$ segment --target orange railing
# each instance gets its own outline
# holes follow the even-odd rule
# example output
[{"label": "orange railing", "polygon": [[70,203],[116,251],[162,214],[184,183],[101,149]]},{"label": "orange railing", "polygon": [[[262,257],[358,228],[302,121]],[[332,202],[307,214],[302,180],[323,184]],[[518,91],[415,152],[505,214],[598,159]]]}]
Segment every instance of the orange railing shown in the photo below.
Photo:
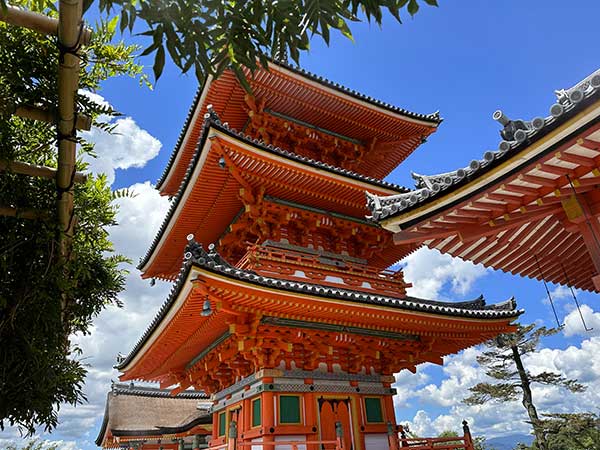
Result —
[{"label": "orange railing", "polygon": [[401,450],[405,449],[412,450],[474,450],[473,442],[467,422],[463,420],[463,436],[451,437],[425,438],[407,438],[405,431],[400,425],[396,443],[390,440],[390,448],[393,450]]},{"label": "orange railing", "polygon": [[335,426],[336,436],[336,440],[315,440],[297,441],[293,440],[287,441],[240,441],[238,437],[236,420],[229,423],[228,441],[226,443],[214,446],[210,446],[207,450],[233,450],[251,448],[258,446],[265,448],[284,445],[285,446],[290,446],[292,450],[297,450],[301,447],[305,450],[307,445],[318,445],[320,449],[339,450],[344,450],[343,441],[343,432],[341,422],[336,422]]},{"label": "orange railing", "polygon": [[[473,442],[467,422],[463,420],[463,436],[430,438],[407,438],[403,426],[398,426],[398,432],[396,433],[392,424],[388,421],[388,441],[390,450],[474,450]],[[332,450],[344,450],[342,426],[340,422],[336,422],[336,440],[276,441],[260,441],[256,442],[242,441],[238,440],[237,435],[237,425],[235,421],[231,421],[229,431],[229,438],[227,442],[219,445],[209,447],[209,450],[232,450],[252,448],[255,446],[266,447],[273,447],[277,445],[289,446],[293,450],[306,449],[308,445],[316,445],[321,449],[328,448]]]},{"label": "orange railing", "polygon": [[[325,264],[322,259],[331,259],[323,256],[304,253],[292,250],[258,246],[252,246],[238,264],[238,268],[255,270],[266,273],[275,273],[283,275],[287,278],[295,279],[293,266],[302,271],[310,278],[313,274],[321,284],[340,285],[336,283],[329,283],[322,279],[328,275],[341,278],[354,289],[368,292],[377,291],[385,293],[403,294],[406,288],[412,286],[404,281],[401,271],[397,271],[373,269],[366,265],[348,261],[339,260],[339,265]],[[363,285],[365,281],[369,285]]]}]

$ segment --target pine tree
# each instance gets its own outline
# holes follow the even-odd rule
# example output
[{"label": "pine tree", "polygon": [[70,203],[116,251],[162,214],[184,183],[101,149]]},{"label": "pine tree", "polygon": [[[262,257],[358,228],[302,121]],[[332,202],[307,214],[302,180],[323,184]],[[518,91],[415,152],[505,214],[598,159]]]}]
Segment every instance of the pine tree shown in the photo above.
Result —
[{"label": "pine tree", "polygon": [[549,372],[543,372],[535,375],[529,372],[523,365],[522,356],[535,352],[542,337],[548,336],[556,333],[558,329],[549,329],[532,324],[526,326],[518,325],[518,330],[514,333],[501,335],[485,344],[490,348],[477,358],[478,363],[485,368],[486,375],[496,381],[480,383],[470,389],[472,394],[463,401],[469,405],[480,405],[491,401],[504,402],[517,400],[520,396],[523,405],[526,410],[536,438],[536,443],[538,450],[549,450],[548,442],[542,421],[533,402],[531,385],[535,383],[560,387],[572,392],[582,392],[585,387],[575,380],[569,379],[560,374]]}]

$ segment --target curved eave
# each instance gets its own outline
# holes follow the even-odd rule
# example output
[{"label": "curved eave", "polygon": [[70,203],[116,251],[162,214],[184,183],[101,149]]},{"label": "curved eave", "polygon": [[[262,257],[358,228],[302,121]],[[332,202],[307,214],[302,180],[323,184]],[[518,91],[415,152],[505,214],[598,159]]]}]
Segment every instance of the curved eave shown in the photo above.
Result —
[{"label": "curved eave", "polygon": [[600,94],[583,102],[579,108],[566,112],[560,121],[556,120],[536,134],[533,138],[526,140],[509,151],[504,158],[497,160],[460,181],[442,190],[436,195],[430,195],[426,200],[418,202],[404,209],[379,220],[380,225],[391,231],[397,232],[422,222],[487,189],[532,164],[537,160],[554,151],[576,136],[600,122]]},{"label": "curved eave", "polygon": [[437,112],[429,114],[423,114],[410,111],[390,104],[366,95],[334,82],[298,67],[282,62],[277,62],[271,61],[270,65],[297,78],[304,80],[309,80],[321,89],[326,88],[332,95],[343,95],[349,100],[359,101],[365,106],[387,113],[391,113],[402,119],[421,125],[437,127],[443,120]]},{"label": "curved eave", "polygon": [[[359,190],[368,190],[384,195],[395,194],[405,192],[406,188],[397,185],[361,175],[294,154],[276,147],[266,145],[260,141],[254,140],[216,122],[209,118],[205,123],[201,136],[200,142],[190,163],[184,179],[181,184],[179,191],[172,201],[169,211],[147,253],[140,261],[138,267],[145,275],[149,270],[157,254],[165,244],[170,230],[185,207],[186,199],[194,188],[195,183],[204,169],[204,164],[207,160],[211,145],[209,137],[219,137],[244,146],[264,155],[268,158],[282,161],[288,165],[295,165],[331,180],[336,180]],[[225,230],[218,230],[218,235]]]},{"label": "curved eave", "polygon": [[102,446],[107,429],[109,418],[109,399],[110,391],[106,398],[106,402],[104,411],[103,420],[97,437],[95,441],[95,444],[100,447]]},{"label": "curved eave", "polygon": [[[310,85],[321,91],[322,95],[336,97],[368,109],[420,127],[425,127],[429,131],[423,131],[424,137],[432,133],[442,121],[438,113],[428,114],[420,114],[403,109],[361,94],[355,91],[306,71],[284,63],[270,61],[270,71],[276,71],[299,81]],[[207,110],[207,99],[214,83],[219,83],[220,79],[214,80],[210,75],[206,81],[197,91],[187,116],[182,130],[164,171],[155,187],[162,192],[166,189],[171,192],[178,183],[174,174],[181,165],[187,165],[189,159],[184,160],[184,154],[189,153],[191,146],[195,146],[194,133],[202,119],[202,114]],[[231,93],[223,92],[220,98],[227,98]],[[225,116],[223,120],[229,120]],[[286,94],[282,91],[281,96]]]},{"label": "curved eave", "polygon": [[192,289],[192,280],[200,276],[217,284],[224,283],[236,289],[241,288],[247,290],[255,295],[266,292],[281,298],[290,297],[294,299],[303,298],[310,302],[326,303],[339,308],[363,308],[381,313],[386,312],[393,314],[399,313],[447,321],[482,322],[511,322],[524,311],[515,309],[516,305],[513,299],[500,305],[483,306],[481,298],[471,302],[449,303],[410,298],[404,299],[362,293],[357,291],[314,284],[288,281],[257,275],[251,272],[234,268],[224,264],[217,258],[201,251],[205,256],[193,257],[185,262],[179,278],[159,312],[132,351],[116,368],[124,372],[122,379],[136,378],[130,373],[135,373],[135,368],[145,354],[151,351],[153,346],[166,331],[167,327],[184,305]]},{"label": "curved eave", "polygon": [[168,184],[173,172],[171,168],[179,166],[182,156],[182,148],[188,145],[195,145],[190,143],[192,127],[194,123],[203,120],[201,113],[205,108],[204,102],[213,80],[213,76],[209,75],[204,83],[197,91],[187,115],[181,132],[164,170],[156,185],[156,189],[161,191],[164,185]]}]

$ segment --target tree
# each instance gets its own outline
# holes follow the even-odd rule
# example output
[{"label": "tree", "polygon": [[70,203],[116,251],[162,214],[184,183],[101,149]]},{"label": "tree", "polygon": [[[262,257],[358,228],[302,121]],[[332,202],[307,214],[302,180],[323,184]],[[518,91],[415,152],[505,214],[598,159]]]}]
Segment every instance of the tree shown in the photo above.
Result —
[{"label": "tree", "polygon": [[550,449],[555,450],[600,450],[600,417],[593,413],[579,413],[561,414],[555,413],[553,414],[544,414],[544,419],[541,420],[541,425],[545,431]]},{"label": "tree", "polygon": [[536,439],[536,445],[541,450],[549,450],[544,428],[532,399],[531,385],[535,383],[560,387],[572,392],[581,392],[585,388],[575,380],[567,379],[563,375],[551,372],[543,372],[535,375],[525,369],[521,356],[535,352],[541,338],[557,333],[558,329],[537,328],[534,324],[525,326],[519,325],[516,333],[502,334],[487,343],[489,350],[482,353],[477,359],[478,363],[484,367],[487,376],[496,381],[479,383],[470,389],[472,393],[464,402],[470,405],[480,405],[490,401],[504,402],[516,400],[520,397],[529,417]]},{"label": "tree", "polygon": [[[112,194],[104,177],[90,178],[75,185],[75,232],[70,258],[62,267],[57,262],[57,238],[59,232],[54,212],[56,189],[53,179],[26,176],[10,171],[14,161],[57,167],[56,130],[54,124],[26,119],[12,115],[17,105],[29,105],[52,111],[56,106],[58,53],[54,39],[0,22],[0,106],[0,161],[6,170],[0,172],[0,205],[17,208],[17,217],[0,216],[0,429],[6,424],[17,426],[32,434],[38,425],[50,430],[57,425],[57,412],[61,403],[78,404],[85,400],[82,388],[86,369],[79,357],[79,350],[70,346],[68,337],[74,333],[87,334],[92,320],[106,305],[119,304],[117,296],[124,286],[123,256],[113,254],[106,227],[115,224],[116,208],[111,204]],[[79,88],[94,92],[106,78],[119,75],[139,76],[142,68],[131,60],[136,47],[110,43],[114,36],[117,20],[96,25],[94,41],[85,49]],[[77,99],[77,111],[91,117],[118,114],[111,108],[96,102],[89,96],[81,94]],[[93,152],[92,144],[80,141],[80,154]],[[96,126],[111,131],[106,123],[96,122]],[[34,215],[21,216],[22,211],[36,211]],[[85,169],[85,164],[79,161],[77,170]]]},{"label": "tree", "polygon": [[[274,1],[253,0],[233,1],[211,0],[196,1],[176,0],[168,2],[157,0],[100,0],[99,6],[102,11],[110,12],[114,8],[120,11],[120,26],[122,31],[127,28],[132,31],[138,18],[144,22],[147,29],[140,33],[150,37],[152,42],[142,54],[154,54],[154,73],[156,78],[160,77],[164,66],[166,53],[184,73],[193,68],[200,84],[210,75],[217,76],[230,67],[245,87],[250,90],[246,80],[246,68],[252,72],[257,69],[259,64],[266,68],[268,57],[285,60],[289,57],[299,65],[300,51],[308,51],[312,36],[319,36],[329,45],[331,30],[336,30],[352,40],[348,22],[359,21],[361,16],[380,25],[386,10],[400,23],[400,12],[405,8],[410,15],[416,14],[420,7],[417,0],[296,0]],[[423,0],[428,5],[437,6],[437,0]],[[87,8],[94,0],[85,0]]]},{"label": "tree", "polygon": [[29,441],[22,447],[18,447],[13,444],[9,444],[6,448],[6,450],[59,450],[57,445],[53,444],[54,445],[45,445],[45,442],[35,439]]}]

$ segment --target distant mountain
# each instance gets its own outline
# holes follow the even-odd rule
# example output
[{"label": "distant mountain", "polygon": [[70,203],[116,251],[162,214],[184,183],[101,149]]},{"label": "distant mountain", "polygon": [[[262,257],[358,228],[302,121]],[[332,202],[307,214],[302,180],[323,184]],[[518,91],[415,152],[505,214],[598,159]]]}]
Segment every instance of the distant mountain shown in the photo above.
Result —
[{"label": "distant mountain", "polygon": [[487,439],[486,442],[488,445],[496,450],[513,450],[518,443],[524,443],[530,445],[533,440],[533,436],[529,435],[521,434],[512,435],[499,437]]}]

